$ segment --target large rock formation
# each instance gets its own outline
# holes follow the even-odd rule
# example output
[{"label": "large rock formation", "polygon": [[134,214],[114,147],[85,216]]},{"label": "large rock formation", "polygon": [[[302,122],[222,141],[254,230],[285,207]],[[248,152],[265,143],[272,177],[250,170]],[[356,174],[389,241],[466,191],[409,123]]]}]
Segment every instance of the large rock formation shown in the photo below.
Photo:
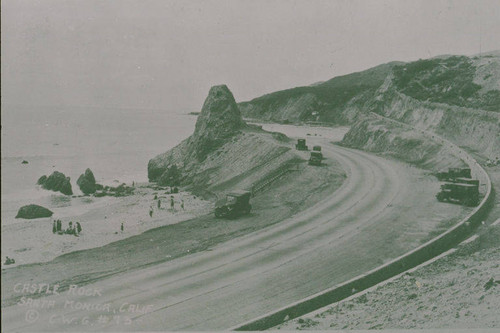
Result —
[{"label": "large rock formation", "polygon": [[32,204],[21,207],[18,212],[18,213],[15,218],[34,219],[38,218],[51,217],[53,214],[53,212],[46,208],[38,205]]},{"label": "large rock formation", "polygon": [[226,85],[218,85],[211,88],[202,108],[201,112],[197,120],[194,133],[187,139],[173,149],[150,160],[148,166],[148,176],[150,181],[156,181],[160,179],[168,179],[170,175],[161,176],[172,166],[176,165],[182,173],[191,168],[193,164],[201,162],[210,154],[222,146],[238,133],[247,125],[243,121],[238,107],[232,94]]},{"label": "large rock formation", "polygon": [[81,191],[85,194],[91,194],[96,192],[96,183],[95,178],[92,172],[89,168],[87,168],[84,174],[80,175],[80,176],[77,181],[77,185],[79,186]]},{"label": "large rock formation", "polygon": [[211,88],[202,108],[202,110],[197,120],[195,130],[190,139],[188,146],[199,160],[203,160],[207,154],[221,146],[241,128],[246,124],[243,121],[238,107],[232,94],[226,85],[220,85]]},{"label": "large rock formation", "polygon": [[72,188],[70,181],[70,177],[66,177],[62,172],[55,171],[49,176],[43,176],[38,179],[37,184],[42,186],[45,189],[54,191],[58,191],[66,195],[73,195]]}]

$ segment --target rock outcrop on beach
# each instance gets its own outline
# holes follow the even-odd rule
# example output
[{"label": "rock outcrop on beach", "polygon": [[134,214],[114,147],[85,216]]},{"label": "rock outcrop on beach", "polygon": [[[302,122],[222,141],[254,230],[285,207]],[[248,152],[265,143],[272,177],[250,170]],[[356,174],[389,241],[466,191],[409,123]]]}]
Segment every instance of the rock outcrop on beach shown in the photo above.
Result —
[{"label": "rock outcrop on beach", "polygon": [[66,177],[62,172],[55,171],[49,176],[43,176],[38,179],[37,184],[42,186],[42,188],[49,190],[56,191],[60,192],[66,195],[73,195],[72,187],[70,181],[70,177]]},{"label": "rock outcrop on beach", "polygon": [[82,192],[85,194],[92,194],[96,192],[96,183],[95,178],[92,171],[88,168],[87,167],[84,174],[80,175],[80,176],[77,181],[77,184]]},{"label": "rock outcrop on beach", "polygon": [[214,194],[233,188],[248,189],[256,188],[262,183],[303,161],[287,144],[289,140],[286,136],[264,131],[258,126],[247,125],[243,120],[237,105],[232,94],[226,86],[222,85],[211,88],[197,121],[194,134],[172,149],[150,160],[148,166],[148,179],[164,186],[183,186],[187,189],[203,196],[210,197]]},{"label": "rock outcrop on beach", "polygon": [[53,212],[46,208],[38,205],[32,204],[28,205],[27,205],[20,208],[15,218],[34,219],[38,218],[51,217],[53,214]]},{"label": "rock outcrop on beach", "polygon": [[[241,131],[246,125],[241,116],[239,109],[231,92],[226,85],[219,85],[211,88],[202,108],[201,112],[197,120],[194,133],[187,139],[170,151],[166,153],[159,155],[149,161],[148,168],[148,176],[150,181],[157,181],[173,165],[184,170],[194,163],[202,162],[210,153],[215,151],[222,146],[229,140]],[[166,174],[163,179],[167,178]]]},{"label": "rock outcrop on beach", "polygon": [[239,109],[231,92],[226,85],[220,85],[211,88],[202,108],[201,112],[197,120],[195,130],[188,143],[189,151],[197,157],[200,161],[204,159],[207,154],[215,150],[221,146],[230,138],[236,134],[245,124],[241,116]]},{"label": "rock outcrop on beach", "polygon": [[45,175],[44,175],[40,177],[37,182],[37,185],[41,185],[45,184],[46,181],[48,177]]}]

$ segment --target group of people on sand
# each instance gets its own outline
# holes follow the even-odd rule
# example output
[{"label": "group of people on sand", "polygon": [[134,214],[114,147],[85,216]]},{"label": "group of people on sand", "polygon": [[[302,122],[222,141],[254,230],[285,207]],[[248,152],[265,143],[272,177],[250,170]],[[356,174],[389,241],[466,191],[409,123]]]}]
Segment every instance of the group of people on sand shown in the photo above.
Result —
[{"label": "group of people on sand", "polygon": [[8,258],[10,257],[6,256],[6,259],[4,263],[6,265],[10,265],[15,263],[15,260],[12,258]]},{"label": "group of people on sand", "polygon": [[[173,212],[175,211],[175,202],[173,194],[171,197],[170,195],[170,208],[169,210]],[[158,210],[161,210],[161,199],[156,195],[155,194],[154,200],[157,200],[157,206]],[[154,210],[153,208],[153,205],[151,205],[149,211],[149,215],[152,219]],[[182,210],[185,210],[184,201],[183,197],[182,199],[181,197],[180,206]]]},{"label": "group of people on sand", "polygon": [[52,231],[55,235],[56,233],[61,235],[64,234],[68,234],[72,235],[77,236],[82,232],[82,228],[80,223],[76,222],[74,226],[72,221],[70,221],[68,226],[69,227],[64,230],[62,228],[62,221],[60,220],[54,220],[53,223],[53,227]]}]

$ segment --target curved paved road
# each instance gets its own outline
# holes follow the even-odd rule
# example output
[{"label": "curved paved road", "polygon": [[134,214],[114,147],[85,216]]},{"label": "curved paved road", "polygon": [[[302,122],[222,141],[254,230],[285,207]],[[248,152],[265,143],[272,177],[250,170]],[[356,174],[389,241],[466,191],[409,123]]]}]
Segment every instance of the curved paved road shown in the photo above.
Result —
[{"label": "curved paved road", "polygon": [[[71,296],[66,292],[40,299],[55,302],[55,308],[30,308],[17,305],[2,309],[3,331],[25,331],[176,330],[219,330],[228,328],[330,287],[378,265],[387,253],[386,245],[392,236],[387,232],[398,213],[390,206],[403,198],[409,189],[405,175],[406,169],[394,162],[362,152],[332,145],[317,139],[323,146],[326,163],[333,158],[340,162],[349,176],[340,189],[311,208],[280,223],[217,246],[213,250],[198,253],[138,271],[120,274],[87,286],[99,290],[98,294],[90,296]],[[83,303],[110,304],[109,309],[95,308],[78,309]],[[126,304],[139,304],[138,312],[120,312],[131,308]],[[143,307],[148,305],[148,313],[140,313]],[[65,304],[71,300],[82,303]]]}]

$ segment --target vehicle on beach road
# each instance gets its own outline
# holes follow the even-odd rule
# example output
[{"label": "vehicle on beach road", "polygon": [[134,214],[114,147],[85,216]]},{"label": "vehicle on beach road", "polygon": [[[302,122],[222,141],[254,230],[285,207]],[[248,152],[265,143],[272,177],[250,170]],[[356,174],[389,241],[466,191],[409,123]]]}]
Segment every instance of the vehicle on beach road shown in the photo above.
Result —
[{"label": "vehicle on beach road", "polygon": [[308,150],[308,146],[306,144],[306,140],[304,139],[298,139],[297,144],[295,146],[297,150]]},{"label": "vehicle on beach road", "polygon": [[215,216],[218,218],[224,217],[231,218],[235,218],[239,216],[245,215],[249,213],[252,207],[249,202],[251,196],[251,192],[243,190],[237,190],[227,194],[226,197],[216,202],[215,212]]},{"label": "vehicle on beach road", "polygon": [[476,184],[452,183],[445,183],[441,185],[441,190],[436,196],[437,200],[441,202],[452,202],[457,203],[468,206],[477,206],[479,202],[479,186]]},{"label": "vehicle on beach road", "polygon": [[308,163],[310,165],[319,166],[322,164],[323,156],[321,152],[316,151],[312,151]]},{"label": "vehicle on beach road", "polygon": [[457,178],[453,180],[454,183],[471,184],[479,186],[480,184],[479,180],[477,179],[461,178]]},{"label": "vehicle on beach road", "polygon": [[469,168],[449,168],[448,171],[441,171],[436,174],[437,179],[441,181],[453,181],[457,178],[471,178],[471,169]]}]

